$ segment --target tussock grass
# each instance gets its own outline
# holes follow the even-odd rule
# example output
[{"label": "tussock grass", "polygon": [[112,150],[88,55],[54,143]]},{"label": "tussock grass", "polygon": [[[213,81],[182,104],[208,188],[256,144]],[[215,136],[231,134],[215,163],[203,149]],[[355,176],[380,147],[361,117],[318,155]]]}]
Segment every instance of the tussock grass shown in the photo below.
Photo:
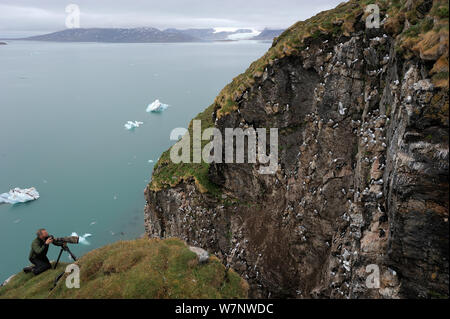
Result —
[{"label": "tussock grass", "polygon": [[58,274],[64,272],[67,265],[66,263],[59,263],[59,264],[56,270],[51,269],[37,276],[31,273],[26,274],[22,272],[18,274],[4,287],[0,287],[0,298],[18,298],[22,299],[33,298],[39,299],[48,297],[50,288],[53,287],[53,283]]},{"label": "tussock grass", "polygon": [[216,257],[210,257],[207,264],[198,264],[196,255],[190,251],[183,241],[174,238],[165,240],[155,239],[142,239],[130,241],[122,241],[91,251],[76,262],[80,268],[80,289],[66,289],[65,280],[67,275],[63,276],[54,290],[50,292],[54,278],[65,269],[66,264],[61,264],[57,270],[51,270],[37,276],[21,273],[14,277],[9,284],[4,287],[0,288],[0,298],[74,298],[78,299],[107,298],[204,298],[247,298],[248,284],[232,270],[227,270]]},{"label": "tussock grass", "polygon": [[[401,1],[401,5],[398,12],[392,20],[402,21],[397,28],[393,28],[398,32],[399,51],[404,53],[406,58],[410,58],[413,56],[418,56],[422,59],[436,62],[430,73],[434,85],[443,88],[448,88],[448,62],[449,40],[449,29],[448,0],[433,0],[431,9],[427,15],[423,15],[422,10],[425,0],[418,0],[410,3],[406,1]],[[406,21],[410,24],[409,28],[405,28]],[[396,30],[403,27],[403,31]]]}]

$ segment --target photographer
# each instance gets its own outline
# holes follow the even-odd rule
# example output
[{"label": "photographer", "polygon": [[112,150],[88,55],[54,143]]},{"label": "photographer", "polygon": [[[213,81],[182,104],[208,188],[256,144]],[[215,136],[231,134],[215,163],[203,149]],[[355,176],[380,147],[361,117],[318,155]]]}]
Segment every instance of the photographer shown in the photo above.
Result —
[{"label": "photographer", "polygon": [[37,275],[51,268],[51,265],[46,255],[48,251],[49,246],[53,241],[53,237],[50,237],[48,233],[45,229],[39,229],[37,232],[37,238],[32,241],[31,250],[29,255],[29,259],[33,266],[27,267],[23,269],[25,273],[33,272],[36,276]]}]

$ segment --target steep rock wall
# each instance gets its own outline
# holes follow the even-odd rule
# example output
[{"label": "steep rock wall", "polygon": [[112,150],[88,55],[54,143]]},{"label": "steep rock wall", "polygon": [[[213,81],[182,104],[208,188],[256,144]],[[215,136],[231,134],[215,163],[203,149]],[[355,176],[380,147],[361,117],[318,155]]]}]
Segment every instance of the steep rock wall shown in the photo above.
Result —
[{"label": "steep rock wall", "polygon": [[[449,282],[448,255],[448,94],[445,88],[434,87],[428,74],[434,64],[417,56],[406,58],[395,50],[398,40],[382,29],[365,30],[362,25],[356,25],[354,32],[346,36],[323,35],[306,39],[303,48],[296,54],[273,60],[252,86],[236,99],[238,110],[218,116],[217,108],[210,114],[215,126],[224,132],[225,128],[279,127],[279,167],[276,175],[262,175],[258,173],[259,164],[214,164],[209,167],[209,179],[220,187],[221,193],[214,196],[199,190],[194,179],[185,179],[170,188],[146,190],[145,222],[147,234],[152,237],[179,237],[216,255],[249,281],[252,297],[339,298],[406,298],[448,296]],[[367,265],[375,265],[380,269],[381,287],[376,289],[367,288]]]}]

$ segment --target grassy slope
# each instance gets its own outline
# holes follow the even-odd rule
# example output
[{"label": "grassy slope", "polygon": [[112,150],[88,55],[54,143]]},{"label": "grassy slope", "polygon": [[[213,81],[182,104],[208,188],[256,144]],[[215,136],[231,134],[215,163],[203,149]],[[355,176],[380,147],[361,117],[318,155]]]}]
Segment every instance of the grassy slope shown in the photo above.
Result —
[{"label": "grassy slope", "polygon": [[[185,163],[173,164],[170,158],[170,149],[162,154],[155,166],[150,188],[156,191],[168,187],[172,187],[178,184],[182,180],[186,180],[193,177],[200,191],[204,192],[208,192],[215,195],[219,194],[219,190],[216,185],[209,181],[207,176],[208,174],[209,164],[202,161],[202,163]],[[202,131],[206,128],[213,126],[212,115],[214,108],[213,104],[204,111],[196,116],[195,120],[201,120]],[[191,120],[188,130],[191,138],[193,134]],[[209,142],[207,141],[202,141],[202,148]],[[192,159],[192,150],[193,146],[191,141],[191,161]]]},{"label": "grassy slope", "polygon": [[[202,119],[202,129],[213,126],[212,115],[215,109],[219,118],[236,110],[238,106],[236,100],[262,76],[265,68],[277,59],[292,55],[297,55],[305,46],[305,40],[325,36],[349,36],[354,30],[354,25],[359,21],[364,21],[367,15],[364,11],[368,4],[378,4],[382,18],[388,15],[385,25],[386,32],[397,38],[397,52],[407,58],[415,56],[428,56],[439,55],[430,74],[435,85],[444,89],[448,89],[448,43],[449,25],[448,0],[433,0],[433,7],[425,17],[420,12],[420,7],[426,0],[415,0],[411,8],[407,7],[408,0],[352,0],[339,5],[334,9],[322,12],[307,20],[298,22],[289,28],[275,40],[273,45],[264,56],[252,63],[246,71],[238,76],[220,92],[213,104],[194,119]],[[200,191],[216,195],[221,192],[208,178],[209,163],[196,164],[175,164],[170,161],[170,151],[165,151],[156,165],[149,189],[155,191],[174,186],[184,180],[194,178]],[[448,103],[439,113],[448,118]],[[404,26],[407,22],[411,25],[407,30]]]},{"label": "grassy slope", "polygon": [[77,263],[80,267],[80,289],[67,289],[65,283],[65,276],[60,280],[57,286],[53,291],[49,292],[55,277],[64,270],[66,265],[60,265],[57,270],[50,270],[38,276],[30,274],[19,273],[4,287],[0,288],[0,298],[247,298],[248,284],[243,280],[232,270],[227,271],[217,258],[211,257],[207,264],[198,264],[196,255],[188,249],[185,243],[177,239],[160,240],[156,239],[139,239],[139,240],[119,242],[91,251],[80,259]]}]

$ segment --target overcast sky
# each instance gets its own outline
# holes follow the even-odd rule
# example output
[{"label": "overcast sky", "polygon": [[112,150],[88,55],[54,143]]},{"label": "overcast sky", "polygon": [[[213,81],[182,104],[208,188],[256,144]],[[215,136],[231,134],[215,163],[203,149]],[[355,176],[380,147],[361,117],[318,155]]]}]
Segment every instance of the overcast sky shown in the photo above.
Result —
[{"label": "overcast sky", "polygon": [[33,35],[65,29],[66,6],[72,3],[78,5],[81,12],[80,27],[133,27],[150,26],[162,29],[171,27],[178,28],[234,27],[262,29],[266,27],[273,28],[285,28],[300,20],[303,20],[321,11],[332,8],[344,0],[197,0],[36,0],[0,0],[0,37]]}]

